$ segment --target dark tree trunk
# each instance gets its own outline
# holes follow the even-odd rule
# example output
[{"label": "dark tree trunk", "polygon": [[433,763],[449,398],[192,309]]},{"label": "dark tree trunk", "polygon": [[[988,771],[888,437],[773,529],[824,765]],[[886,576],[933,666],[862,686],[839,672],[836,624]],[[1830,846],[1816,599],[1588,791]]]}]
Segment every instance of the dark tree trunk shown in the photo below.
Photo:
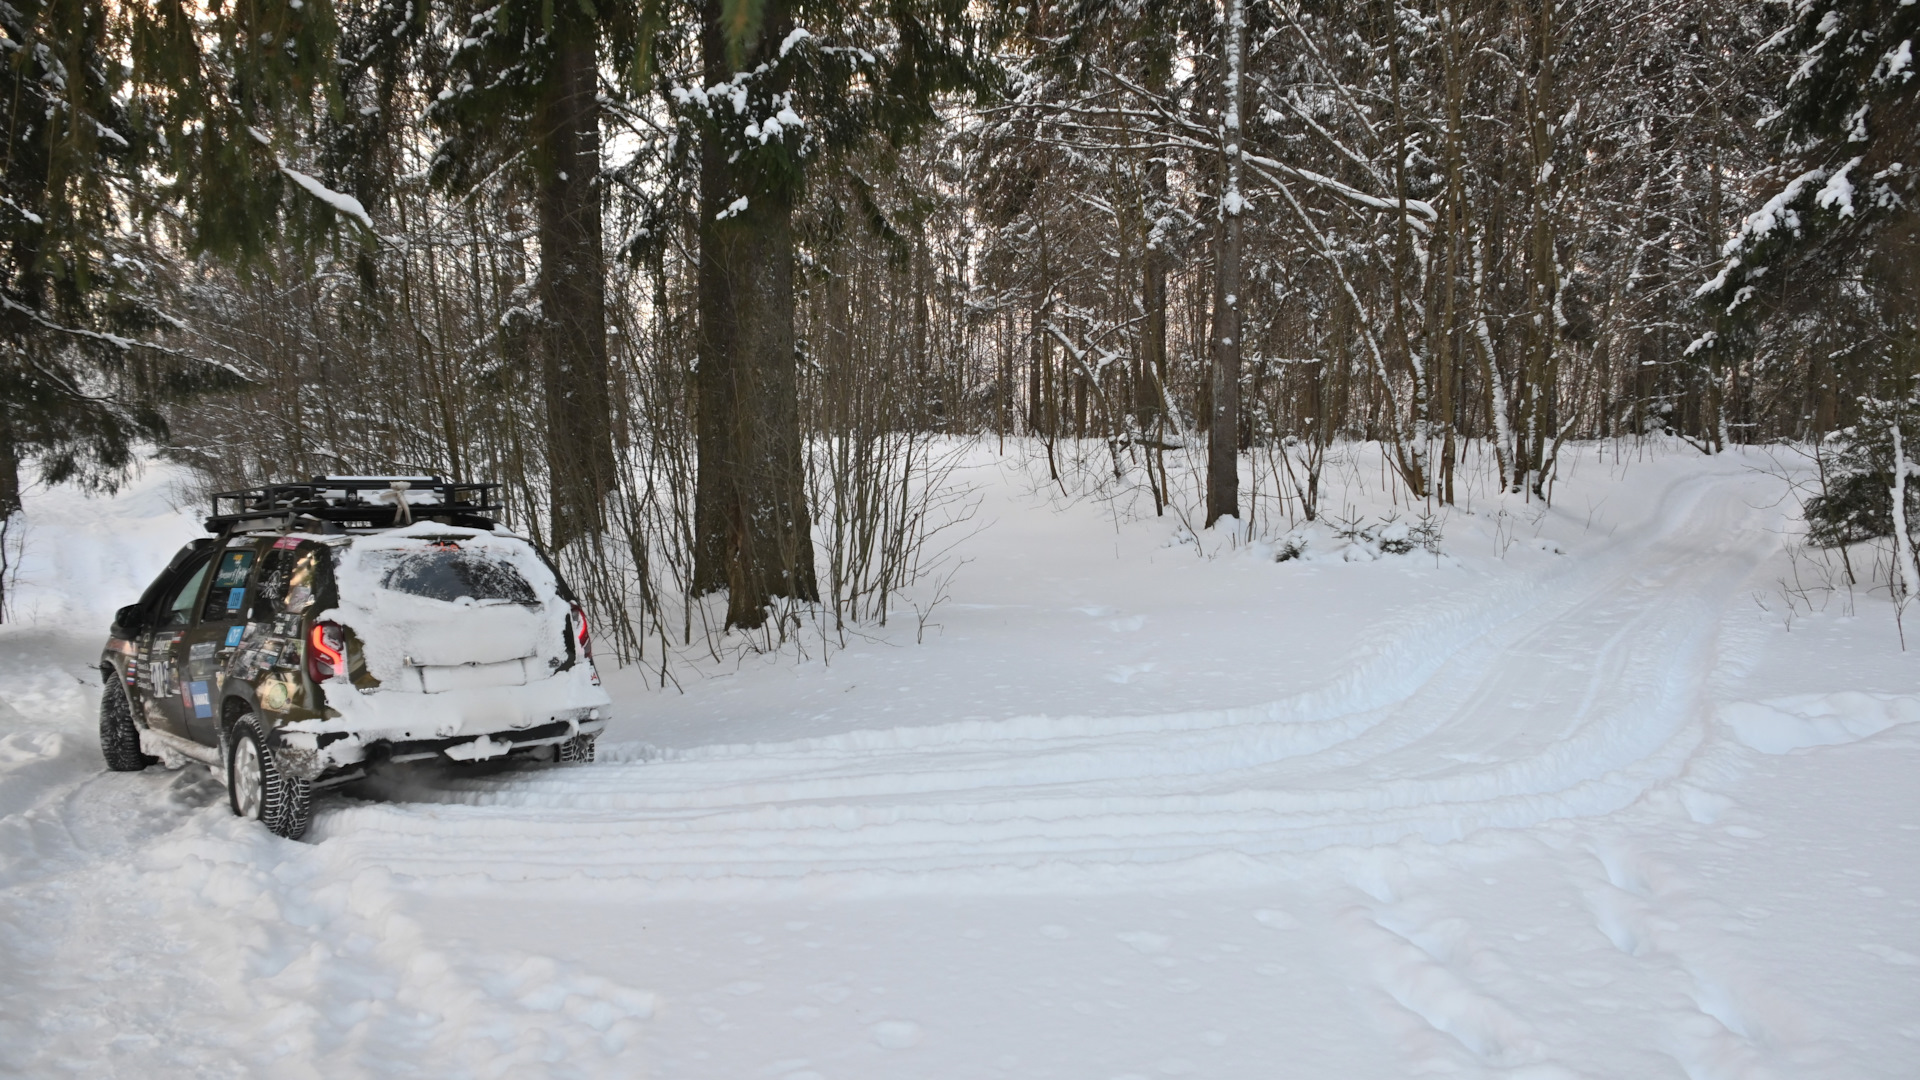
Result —
[{"label": "dark tree trunk", "polygon": [[931,320],[929,298],[932,288],[931,257],[923,235],[916,237],[910,272],[913,296],[912,322],[914,386],[912,392],[916,407],[918,427],[923,431],[936,430],[944,417],[943,402],[937,388],[931,353]]},{"label": "dark tree trunk", "polygon": [[[1141,366],[1135,381],[1135,413],[1143,431],[1151,427],[1159,415],[1163,404],[1162,389],[1166,375],[1167,345],[1167,260],[1163,240],[1159,240],[1150,222],[1149,243],[1144,253],[1143,292],[1144,324],[1143,328]],[[1167,193],[1165,161],[1155,161],[1149,168],[1149,183],[1155,209],[1164,208]]]},{"label": "dark tree trunk", "polygon": [[1238,292],[1240,283],[1241,220],[1237,214],[1229,214],[1221,224],[1215,287],[1214,344],[1210,386],[1210,409],[1206,523],[1210,528],[1220,516],[1238,517],[1238,477],[1239,381],[1241,362],[1241,324]]},{"label": "dark tree trunk", "polygon": [[[818,600],[798,417],[794,316],[792,192],[781,180],[764,181],[711,132],[702,147],[698,282],[700,317],[697,384],[696,589],[729,589],[728,626],[762,626],[773,597]],[[767,4],[761,34],[730,49],[718,0],[708,0],[703,41],[707,84],[730,82],[737,57],[740,69],[752,70],[762,61],[769,42],[777,44],[791,31],[791,16],[782,3]]]},{"label": "dark tree trunk", "polygon": [[1045,410],[1043,374],[1047,360],[1046,338],[1044,328],[1045,315],[1037,306],[1029,315],[1030,326],[1028,335],[1029,349],[1027,411],[1027,435],[1042,434],[1045,430]]},{"label": "dark tree trunk", "polygon": [[[1167,356],[1167,274],[1169,262],[1165,236],[1159,226],[1171,207],[1166,159],[1157,154],[1147,167],[1146,225],[1147,231],[1143,262],[1142,287],[1143,328],[1140,367],[1135,376],[1134,411],[1143,432],[1152,427],[1163,409]],[[1159,95],[1166,91],[1172,68],[1172,40],[1167,28],[1157,18],[1150,20],[1145,36],[1146,55],[1142,79],[1149,91]]]},{"label": "dark tree trunk", "polygon": [[537,121],[539,236],[541,255],[539,291],[544,319],[543,375],[546,394],[546,445],[551,489],[552,543],[555,548],[603,529],[603,500],[616,484],[616,468],[611,440],[599,167],[597,76],[594,28],[575,8],[556,9],[557,57],[553,76],[540,103]]},{"label": "dark tree trunk", "polygon": [[1230,0],[1227,35],[1228,113],[1222,129],[1225,182],[1221,202],[1214,298],[1213,357],[1211,380],[1206,524],[1210,527],[1222,516],[1238,517],[1239,383],[1242,351],[1241,282],[1242,215],[1240,118],[1244,105],[1244,0]]},{"label": "dark tree trunk", "polygon": [[11,571],[8,558],[9,533],[15,524],[15,517],[23,508],[21,496],[19,449],[4,418],[0,416],[0,622],[4,622],[7,614],[6,591]]},{"label": "dark tree trunk", "polygon": [[20,469],[19,448],[3,417],[0,417],[0,521],[23,509],[19,473]]}]

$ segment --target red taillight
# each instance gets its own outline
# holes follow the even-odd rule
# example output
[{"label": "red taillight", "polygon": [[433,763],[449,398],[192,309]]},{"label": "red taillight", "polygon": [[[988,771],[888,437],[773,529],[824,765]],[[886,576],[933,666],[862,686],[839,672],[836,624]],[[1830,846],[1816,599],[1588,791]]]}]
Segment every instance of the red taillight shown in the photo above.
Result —
[{"label": "red taillight", "polygon": [[[590,633],[586,612],[580,604],[574,602],[572,606],[572,629],[577,656],[592,669],[592,654]],[[600,684],[597,670],[592,672],[592,680],[595,685]]]},{"label": "red taillight", "polygon": [[339,626],[328,622],[314,623],[308,638],[307,663],[309,675],[314,682],[324,682],[345,674],[347,666],[344,650],[345,646],[344,635]]},{"label": "red taillight", "polygon": [[586,612],[581,605],[575,602],[572,606],[573,632],[577,651],[580,656],[588,660],[592,658],[590,635]]}]

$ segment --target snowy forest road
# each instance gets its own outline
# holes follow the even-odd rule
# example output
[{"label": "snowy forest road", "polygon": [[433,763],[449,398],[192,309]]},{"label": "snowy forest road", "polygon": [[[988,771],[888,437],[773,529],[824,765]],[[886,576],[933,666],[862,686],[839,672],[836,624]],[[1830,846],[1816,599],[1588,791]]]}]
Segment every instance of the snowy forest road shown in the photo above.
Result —
[{"label": "snowy forest road", "polygon": [[1612,812],[1680,773],[1704,737],[1718,622],[1756,566],[1779,545],[1741,489],[1695,477],[1664,493],[1655,528],[1548,579],[1488,597],[1449,626],[1415,625],[1364,674],[1257,708],[1135,717],[1042,717],[861,732],[784,744],[719,745],[577,771],[516,773],[410,788],[402,801],[357,804],[322,817],[319,838],[345,846],[364,865],[407,865],[415,875],[509,867],[511,876],[639,877],[660,886],[885,872],[941,890],[994,879],[1011,886],[1035,871],[1048,880],[1179,882],[1192,875],[1184,860],[1459,837],[1477,829]]},{"label": "snowy forest road", "polygon": [[[1570,479],[1564,499],[1621,510],[1541,518],[1541,537],[1522,551],[1491,512],[1449,522],[1450,559],[1275,564],[1253,552],[1166,564],[1161,536],[1078,578],[1049,570],[1000,586],[1025,602],[1020,620],[1091,620],[1099,649],[1155,631],[1122,670],[1304,652],[1316,679],[1274,663],[1272,703],[1181,711],[1040,713],[1030,703],[1083,675],[1066,642],[1036,660],[954,617],[951,641],[841,655],[832,672],[790,665],[729,675],[757,715],[699,737],[649,738],[650,716],[718,710],[720,677],[668,699],[610,680],[633,703],[592,767],[434,775],[322,800],[310,842],[289,844],[232,817],[204,769],[103,774],[82,679],[97,641],[44,620],[0,636],[0,1074],[113,1076],[1054,1077],[1399,1077],[1428,1072],[1517,1077],[1891,1077],[1904,1075],[1920,1040],[1920,816],[1910,779],[1920,759],[1911,671],[1885,621],[1808,615],[1785,628],[1754,600],[1782,559],[1777,482],[1743,462],[1678,459]],[[932,698],[882,724],[919,663],[997,695],[998,719],[948,719]],[[836,732],[802,724],[812,700],[884,660],[899,675]],[[1027,508],[1068,552],[1112,544],[1113,526],[1090,513]],[[1175,576],[1204,606],[1113,616],[1143,575]],[[75,506],[76,536],[140,505],[126,498]],[[1026,553],[990,530],[974,542],[989,572]],[[1113,682],[1146,702],[1179,701],[1184,686]],[[1221,620],[1277,604],[1287,625]],[[137,578],[116,548],[93,576]],[[1344,625],[1342,601],[1374,621]]]}]

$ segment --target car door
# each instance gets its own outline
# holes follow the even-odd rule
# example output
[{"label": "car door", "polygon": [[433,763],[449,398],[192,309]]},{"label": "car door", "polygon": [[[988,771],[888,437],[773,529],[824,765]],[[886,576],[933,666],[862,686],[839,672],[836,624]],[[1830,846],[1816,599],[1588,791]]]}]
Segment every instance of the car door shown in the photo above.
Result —
[{"label": "car door", "polygon": [[215,552],[207,552],[181,567],[174,587],[151,609],[151,628],[142,635],[143,702],[148,722],[152,727],[185,737],[188,733],[185,716],[192,709],[182,704],[183,687],[180,644],[191,627],[200,606]]},{"label": "car door", "polygon": [[235,538],[217,552],[210,564],[211,574],[195,620],[172,649],[182,674],[181,710],[187,736],[202,745],[218,745],[218,713],[229,656],[239,647],[246,626],[253,575],[262,542],[254,538]]}]

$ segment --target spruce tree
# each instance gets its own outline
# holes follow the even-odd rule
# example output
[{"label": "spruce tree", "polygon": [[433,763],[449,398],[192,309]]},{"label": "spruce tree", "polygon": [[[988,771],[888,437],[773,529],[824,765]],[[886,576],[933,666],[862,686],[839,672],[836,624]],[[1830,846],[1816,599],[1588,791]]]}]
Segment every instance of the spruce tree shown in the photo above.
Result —
[{"label": "spruce tree", "polygon": [[639,47],[643,19],[657,13],[625,0],[508,0],[504,3],[454,4],[436,31],[461,36],[431,114],[449,135],[435,160],[435,174],[449,188],[469,184],[498,165],[516,169],[534,194],[540,255],[538,287],[553,546],[602,530],[604,500],[616,485],[606,328],[600,82],[602,64],[628,77],[621,91],[645,80],[647,53]]},{"label": "spruce tree", "polygon": [[1718,273],[1695,293],[1715,327],[1692,351],[1707,350],[1725,366],[1753,353],[1770,319],[1813,312],[1823,323],[1843,325],[1864,344],[1865,369],[1854,382],[1867,392],[1850,406],[1858,418],[1829,439],[1833,452],[1822,473],[1823,493],[1806,504],[1811,540],[1831,547],[1896,535],[1892,491],[1904,487],[1911,503],[1920,490],[1896,483],[1895,428],[1901,429],[1905,458],[1911,463],[1920,361],[1920,82],[1914,53],[1920,42],[1920,4],[1904,0],[1797,0],[1792,21],[1777,39],[1795,58],[1774,127],[1779,176],[1790,178],[1744,220]]},{"label": "spruce tree", "polygon": [[4,535],[20,511],[23,473],[31,467],[48,484],[71,480],[110,489],[124,473],[140,443],[164,438],[166,427],[158,406],[169,398],[236,383],[234,372],[153,346],[149,333],[167,324],[154,299],[169,271],[168,252],[142,238],[136,216],[153,204],[142,173],[162,147],[121,61],[130,45],[126,11],[87,0],[23,0],[0,6],[0,46],[6,60],[5,162],[0,168],[0,229],[5,235],[0,267],[0,588],[5,582]]},{"label": "spruce tree", "polygon": [[1883,354],[1896,363],[1885,372],[1903,379],[1915,370],[1915,316],[1920,313],[1920,119],[1920,83],[1915,53],[1920,37],[1920,5],[1908,0],[1795,0],[1792,21],[1774,41],[1794,56],[1779,113],[1771,122],[1776,176],[1786,181],[1746,217],[1727,247],[1720,271],[1694,294],[1717,328],[1700,346],[1740,354],[1753,350],[1755,333],[1768,317],[1833,304],[1859,310],[1890,336]]},{"label": "spruce tree", "polygon": [[798,413],[796,358],[793,213],[810,173],[824,162],[874,141],[902,145],[935,119],[943,94],[988,88],[992,73],[984,39],[995,27],[964,0],[911,0],[883,5],[847,0],[704,0],[699,9],[701,82],[669,88],[682,128],[699,143],[699,315],[695,585],[702,592],[729,589],[728,625],[761,626],[774,597],[817,600]]}]

